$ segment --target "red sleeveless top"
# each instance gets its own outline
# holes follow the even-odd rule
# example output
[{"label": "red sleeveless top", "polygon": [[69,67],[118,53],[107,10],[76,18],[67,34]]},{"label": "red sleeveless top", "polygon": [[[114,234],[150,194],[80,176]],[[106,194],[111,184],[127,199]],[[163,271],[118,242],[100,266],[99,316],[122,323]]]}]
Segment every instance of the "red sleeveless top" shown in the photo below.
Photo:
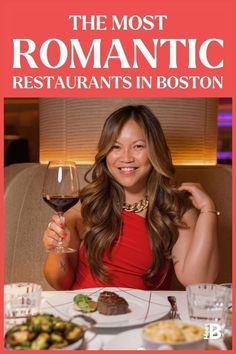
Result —
[{"label": "red sleeveless top", "polygon": [[105,284],[94,278],[89,269],[87,260],[84,248],[82,243],[79,252],[79,259],[76,277],[76,279],[71,289],[78,289],[100,287],[123,287],[141,289],[145,290],[152,289],[157,289],[162,290],[169,289],[172,271],[171,267],[166,268],[156,276],[152,286],[147,286],[142,277],[146,270],[150,267],[152,260],[152,256],[150,240],[148,234],[145,223],[145,218],[131,212],[123,211],[122,214],[122,231],[120,237],[115,242],[111,252],[111,261],[105,254],[103,258],[103,263],[108,267],[111,276],[111,280]]}]

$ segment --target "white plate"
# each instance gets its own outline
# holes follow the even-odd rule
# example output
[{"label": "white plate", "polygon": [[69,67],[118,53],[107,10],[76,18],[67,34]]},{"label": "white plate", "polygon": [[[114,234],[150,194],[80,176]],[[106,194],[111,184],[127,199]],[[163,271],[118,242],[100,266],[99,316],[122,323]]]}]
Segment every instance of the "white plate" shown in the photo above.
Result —
[{"label": "white plate", "polygon": [[[80,312],[75,310],[74,309],[74,304],[73,300],[74,296],[80,293],[85,294],[89,296],[96,301],[100,293],[105,290],[114,292],[123,297],[124,297],[129,304],[130,312],[126,314],[109,316],[103,315],[97,312],[89,313],[89,316],[95,319],[98,323],[94,327],[103,328],[108,328],[127,327],[144,324],[156,320],[163,318],[170,311],[170,305],[166,298],[159,295],[153,292],[134,289],[120,288],[95,288],[89,289],[59,293],[55,296],[47,300],[42,311],[52,312],[65,318],[70,318]],[[74,319],[73,322],[78,323],[79,319]]]},{"label": "white plate", "polygon": [[[142,328],[135,328],[137,329],[133,329],[122,332],[118,334],[111,338],[108,342],[103,345],[103,350],[145,350],[143,346],[141,332],[142,332]],[[211,340],[210,339],[209,344],[215,347],[215,349],[225,350],[226,349],[224,345],[222,340]],[[164,351],[164,347],[163,345],[163,349]]]}]

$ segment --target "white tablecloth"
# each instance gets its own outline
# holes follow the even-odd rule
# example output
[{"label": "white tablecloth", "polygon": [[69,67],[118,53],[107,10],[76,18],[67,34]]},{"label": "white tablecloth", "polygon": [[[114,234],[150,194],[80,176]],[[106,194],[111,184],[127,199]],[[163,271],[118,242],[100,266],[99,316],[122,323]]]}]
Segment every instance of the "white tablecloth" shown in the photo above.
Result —
[{"label": "white tablecloth", "polygon": [[[136,326],[129,325],[128,327],[114,328],[93,328],[92,331],[94,336],[88,344],[86,349],[97,350],[102,349],[106,349],[106,346],[112,341],[114,341],[115,336],[122,339],[126,339],[125,334],[123,337],[120,333],[135,329],[141,328],[145,325],[143,324]],[[43,291],[43,300],[41,310],[43,312],[45,311],[53,313],[57,315],[63,315],[63,310],[61,304],[58,307],[58,300],[61,299],[63,300],[66,294],[68,297],[68,292],[58,291]],[[165,298],[170,295],[172,295],[176,297],[179,313],[182,320],[188,321],[189,319],[187,303],[186,292],[184,291],[155,291],[155,293]],[[225,349],[225,348],[221,340],[214,340],[212,344],[217,346],[221,349]],[[131,345],[128,340],[126,349],[129,350]],[[69,318],[71,314],[67,309],[67,317]],[[48,303],[54,305],[55,300],[55,306],[51,306],[49,310]],[[140,345],[141,344],[137,344],[139,349]],[[136,333],[135,331],[132,332]],[[119,335],[119,337],[116,336]]]}]

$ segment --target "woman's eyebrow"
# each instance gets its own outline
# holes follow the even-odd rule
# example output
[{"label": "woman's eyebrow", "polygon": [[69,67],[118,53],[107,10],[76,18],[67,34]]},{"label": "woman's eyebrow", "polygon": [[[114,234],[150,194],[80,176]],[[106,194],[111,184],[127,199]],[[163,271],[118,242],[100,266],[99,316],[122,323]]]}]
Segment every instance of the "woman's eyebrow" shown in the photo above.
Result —
[{"label": "woman's eyebrow", "polygon": [[[145,143],[146,142],[145,139],[139,138],[141,139],[139,139],[132,141],[132,143],[143,142]],[[114,143],[123,144],[118,141],[115,141]]]}]

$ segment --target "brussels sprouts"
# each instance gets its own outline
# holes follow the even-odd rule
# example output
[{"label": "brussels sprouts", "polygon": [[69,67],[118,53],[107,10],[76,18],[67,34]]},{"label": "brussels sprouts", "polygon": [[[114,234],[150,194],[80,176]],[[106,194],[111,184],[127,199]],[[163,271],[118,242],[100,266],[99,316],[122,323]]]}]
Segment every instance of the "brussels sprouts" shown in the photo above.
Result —
[{"label": "brussels sprouts", "polygon": [[38,350],[43,349],[47,349],[49,347],[49,343],[50,335],[47,333],[40,333],[34,341],[32,341],[31,345],[31,349],[35,349]]},{"label": "brussels sprouts", "polygon": [[70,321],[65,321],[60,318],[53,315],[45,314],[38,314],[33,316],[29,316],[23,324],[15,326],[6,332],[5,339],[5,343],[7,348],[17,349],[21,350],[28,349],[56,349],[63,348],[83,337],[85,330],[83,326],[76,325]]},{"label": "brussels sprouts", "polygon": [[81,327],[76,326],[72,329],[67,331],[66,330],[65,337],[69,342],[74,342],[81,338],[83,336],[84,332]]}]

